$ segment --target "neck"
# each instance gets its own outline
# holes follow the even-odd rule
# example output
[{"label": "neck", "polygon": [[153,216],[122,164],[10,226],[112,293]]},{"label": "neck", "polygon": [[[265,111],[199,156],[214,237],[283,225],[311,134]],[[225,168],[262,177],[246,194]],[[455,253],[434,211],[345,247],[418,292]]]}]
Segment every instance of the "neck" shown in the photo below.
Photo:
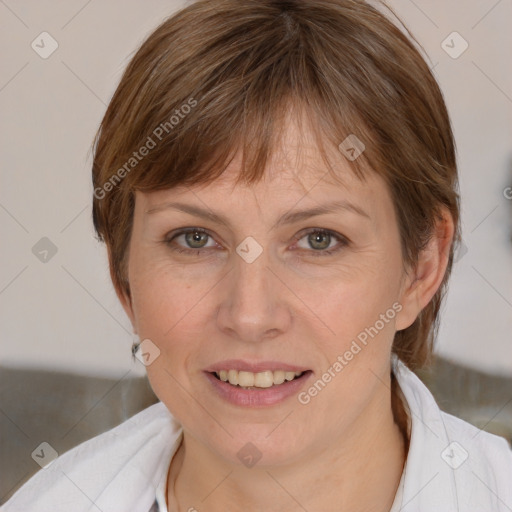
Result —
[{"label": "neck", "polygon": [[168,499],[170,512],[179,512],[200,510],[206,506],[210,512],[226,511],[226,505],[232,511],[246,511],[248,502],[252,504],[251,509],[285,512],[301,509],[331,511],[349,510],[353,512],[388,512],[394,500],[407,454],[408,440],[404,434],[407,427],[405,408],[399,395],[395,394],[398,386],[392,385],[394,395],[392,402],[390,390],[384,387],[387,391],[387,397],[377,396],[361,416],[351,433],[343,432],[339,439],[334,439],[327,449],[310,452],[300,460],[289,465],[261,468],[257,466],[250,468],[229,463],[184,431],[182,443],[172,462],[168,477]]}]

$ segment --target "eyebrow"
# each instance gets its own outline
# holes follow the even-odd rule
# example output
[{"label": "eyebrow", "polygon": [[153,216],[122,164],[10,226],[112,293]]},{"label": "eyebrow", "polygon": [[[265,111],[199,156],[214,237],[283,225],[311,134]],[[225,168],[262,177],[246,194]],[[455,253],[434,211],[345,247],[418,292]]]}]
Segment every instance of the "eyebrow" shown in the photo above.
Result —
[{"label": "eyebrow", "polygon": [[[330,213],[336,213],[343,210],[350,211],[371,221],[370,215],[359,206],[346,200],[337,200],[313,208],[296,211],[290,211],[281,216],[271,229],[274,229],[283,225],[296,223],[312,217]],[[227,227],[231,227],[231,223],[226,217],[221,214],[216,213],[206,208],[179,202],[168,202],[146,210],[144,214],[150,214],[169,209],[171,209],[212,221]]]}]

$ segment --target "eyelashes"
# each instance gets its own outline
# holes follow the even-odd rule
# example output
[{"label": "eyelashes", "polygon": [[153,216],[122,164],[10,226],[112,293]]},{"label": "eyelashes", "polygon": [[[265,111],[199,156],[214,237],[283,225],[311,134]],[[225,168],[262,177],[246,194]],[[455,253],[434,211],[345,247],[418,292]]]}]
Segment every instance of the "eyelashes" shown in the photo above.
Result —
[{"label": "eyelashes", "polygon": [[[294,236],[294,245],[298,244],[306,239],[299,248],[292,247],[291,250],[295,252],[302,252],[315,257],[329,256],[338,252],[350,244],[350,241],[344,236],[334,231],[322,228],[309,228],[300,232]],[[180,254],[190,255],[195,257],[218,250],[223,250],[223,247],[218,244],[208,230],[198,227],[191,227],[174,231],[167,235],[164,241],[165,245],[174,252]],[[334,246],[330,246],[333,241],[337,242]],[[178,243],[181,239],[182,244]]]}]

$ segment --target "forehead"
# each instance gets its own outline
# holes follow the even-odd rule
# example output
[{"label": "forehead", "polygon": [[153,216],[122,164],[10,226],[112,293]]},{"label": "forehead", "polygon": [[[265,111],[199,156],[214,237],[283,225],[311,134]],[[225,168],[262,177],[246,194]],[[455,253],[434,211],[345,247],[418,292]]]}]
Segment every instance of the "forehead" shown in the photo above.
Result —
[{"label": "forehead", "polygon": [[276,207],[280,211],[298,206],[313,206],[317,203],[340,199],[354,199],[371,214],[378,207],[391,200],[384,181],[377,173],[371,170],[366,170],[364,180],[359,179],[342,152],[332,145],[324,144],[324,155],[319,147],[315,134],[303,117],[298,123],[296,116],[288,115],[283,121],[279,139],[274,141],[272,154],[270,155],[261,179],[255,183],[247,184],[237,181],[242,170],[243,156],[241,151],[237,152],[222,174],[212,182],[176,187],[170,189],[146,193],[139,193],[145,211],[177,196],[189,197],[197,202],[205,201],[211,207],[225,209],[227,205],[242,205],[249,210],[252,204],[272,210]]}]

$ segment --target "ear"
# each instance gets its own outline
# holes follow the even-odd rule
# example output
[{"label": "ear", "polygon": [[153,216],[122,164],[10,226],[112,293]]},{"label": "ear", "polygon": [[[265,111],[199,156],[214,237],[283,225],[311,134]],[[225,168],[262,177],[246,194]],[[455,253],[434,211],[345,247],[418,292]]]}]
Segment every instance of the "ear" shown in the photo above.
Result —
[{"label": "ear", "polygon": [[437,291],[443,280],[447,266],[454,233],[454,224],[453,219],[448,209],[444,208],[440,212],[441,218],[437,220],[433,233],[427,245],[419,254],[417,266],[404,278],[399,299],[402,309],[397,316],[395,326],[397,331],[405,329],[411,325],[422,310],[430,301]]}]

